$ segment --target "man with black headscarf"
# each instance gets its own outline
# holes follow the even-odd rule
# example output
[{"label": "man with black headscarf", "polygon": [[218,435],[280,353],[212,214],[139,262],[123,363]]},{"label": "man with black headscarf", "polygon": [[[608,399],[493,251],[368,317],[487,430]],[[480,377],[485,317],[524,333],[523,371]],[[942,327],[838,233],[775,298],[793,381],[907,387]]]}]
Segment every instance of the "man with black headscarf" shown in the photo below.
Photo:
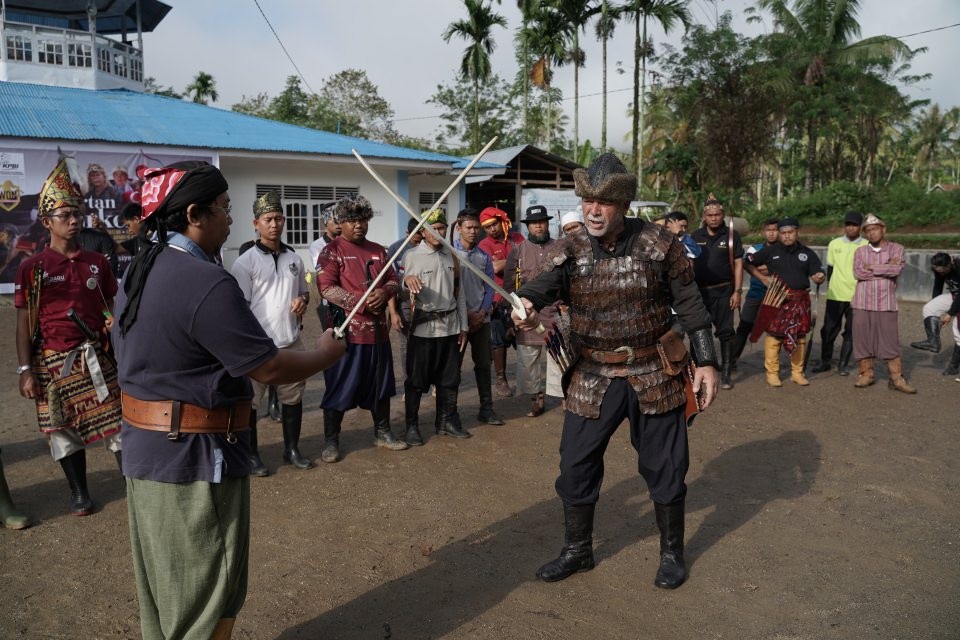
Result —
[{"label": "man with black headscarf", "polygon": [[228,639],[246,595],[249,546],[249,418],[253,391],[247,376],[265,384],[282,384],[304,379],[333,364],[345,350],[329,329],[321,336],[317,351],[278,350],[251,311],[235,279],[214,260],[231,229],[228,184],[218,169],[204,163],[179,163],[166,168],[147,170],[142,199],[143,219],[156,234],[158,241],[138,254],[117,297],[119,325],[114,334],[123,404],[124,474],[127,478],[128,512],[143,639],[147,640],[188,637]]}]

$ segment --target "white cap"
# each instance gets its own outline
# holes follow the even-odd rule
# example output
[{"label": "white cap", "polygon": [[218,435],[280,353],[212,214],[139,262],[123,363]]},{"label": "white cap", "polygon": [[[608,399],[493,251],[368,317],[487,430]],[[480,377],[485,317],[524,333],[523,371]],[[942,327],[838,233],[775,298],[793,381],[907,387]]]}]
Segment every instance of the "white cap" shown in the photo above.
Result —
[{"label": "white cap", "polygon": [[583,223],[583,217],[580,211],[573,210],[562,214],[560,220],[561,228],[569,224],[576,222]]}]

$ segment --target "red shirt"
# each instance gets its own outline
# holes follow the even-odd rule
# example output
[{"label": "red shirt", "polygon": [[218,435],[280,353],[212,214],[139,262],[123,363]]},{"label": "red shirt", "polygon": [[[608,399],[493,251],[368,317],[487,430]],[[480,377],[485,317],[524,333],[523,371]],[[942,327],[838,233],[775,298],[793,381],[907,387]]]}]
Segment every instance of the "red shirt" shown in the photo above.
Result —
[{"label": "red shirt", "polygon": [[[520,233],[511,231],[505,240],[496,240],[490,236],[486,237],[478,243],[478,247],[490,256],[493,261],[502,260],[506,260],[514,246],[519,246],[526,240]],[[503,271],[494,274],[494,280],[498,285],[503,286]],[[498,292],[494,297],[494,304],[499,303],[502,297]]]},{"label": "red shirt", "polygon": [[[107,259],[102,255],[91,251],[81,250],[69,257],[49,248],[23,261],[19,266],[15,282],[15,307],[27,308],[28,292],[33,284],[34,265],[40,264],[43,269],[39,309],[39,320],[42,349],[63,352],[76,347],[86,339],[78,327],[65,314],[71,307],[92,331],[99,333],[103,331],[105,323],[104,311],[108,310],[104,301],[112,301],[117,291],[117,284]],[[95,283],[94,289],[89,288],[88,283]]]},{"label": "red shirt", "polygon": [[[338,236],[321,250],[317,264],[317,284],[320,295],[327,301],[344,309],[345,314],[349,314],[367,288],[366,265],[369,259],[374,261],[370,266],[371,277],[375,278],[385,266],[388,271],[377,287],[384,289],[390,298],[395,297],[399,285],[397,276],[382,246],[369,240],[356,244]],[[368,312],[365,303],[351,320],[347,333],[347,342],[355,344],[372,344],[389,341],[389,320],[384,311],[377,315]],[[379,341],[377,337],[377,322],[379,322]]]}]

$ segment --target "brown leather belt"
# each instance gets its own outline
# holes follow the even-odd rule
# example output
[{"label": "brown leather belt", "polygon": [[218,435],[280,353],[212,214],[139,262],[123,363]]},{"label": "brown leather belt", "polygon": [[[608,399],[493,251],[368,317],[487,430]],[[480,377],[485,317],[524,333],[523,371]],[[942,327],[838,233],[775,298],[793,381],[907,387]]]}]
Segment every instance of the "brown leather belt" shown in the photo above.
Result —
[{"label": "brown leather belt", "polygon": [[180,433],[197,434],[225,434],[231,444],[236,442],[235,432],[248,430],[252,401],[239,401],[228,407],[209,409],[179,401],[144,401],[121,392],[122,416],[125,421],[136,428],[167,433],[170,440],[178,440]]},{"label": "brown leather belt", "polygon": [[619,347],[611,351],[607,351],[583,347],[580,354],[585,358],[601,364],[631,364],[639,358],[647,357],[658,353],[657,345],[654,345],[649,347],[637,349],[626,346]]}]

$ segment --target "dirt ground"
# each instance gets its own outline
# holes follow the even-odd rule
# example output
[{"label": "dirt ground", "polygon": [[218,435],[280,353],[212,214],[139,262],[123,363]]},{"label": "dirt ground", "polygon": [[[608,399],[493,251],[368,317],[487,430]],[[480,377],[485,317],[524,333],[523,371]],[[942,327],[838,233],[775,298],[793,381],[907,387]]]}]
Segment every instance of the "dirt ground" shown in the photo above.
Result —
[{"label": "dirt ground", "polygon": [[[617,432],[606,455],[606,476],[595,528],[597,569],[548,586],[533,578],[539,564],[554,557],[562,543],[561,510],[554,489],[562,414],[556,399],[542,418],[525,419],[526,399],[497,401],[506,426],[476,426],[477,394],[467,365],[460,411],[475,437],[462,441],[432,436],[423,447],[395,453],[373,447],[370,415],[354,411],[345,420],[343,461],[302,472],[281,464],[280,426],[261,420],[262,453],[274,475],[252,479],[252,531],[249,592],[234,638],[375,639],[475,638],[504,639],[658,638],[871,639],[960,638],[960,428],[960,384],[940,374],[949,355],[949,346],[938,357],[905,348],[905,371],[920,393],[911,397],[887,390],[885,371],[875,386],[862,390],[834,372],[813,376],[811,387],[766,388],[759,345],[747,348],[735,383],[692,428],[686,541],[690,580],[676,592],[652,587],[658,556],[658,538],[651,505],[624,428]],[[100,446],[88,452],[91,492],[100,509],[87,518],[67,514],[67,484],[36,430],[33,403],[18,397],[13,341],[14,309],[0,308],[3,395],[8,417],[0,426],[0,446],[15,502],[38,522],[26,531],[0,530],[0,638],[137,638],[138,612],[130,555],[123,482],[111,455]],[[308,383],[302,451],[317,460],[322,446],[321,376]],[[901,341],[920,339],[919,305],[906,304],[901,311]],[[421,424],[432,425],[433,405],[425,399]],[[399,397],[393,403],[393,426],[403,423]],[[318,329],[310,317],[307,335]]]}]

